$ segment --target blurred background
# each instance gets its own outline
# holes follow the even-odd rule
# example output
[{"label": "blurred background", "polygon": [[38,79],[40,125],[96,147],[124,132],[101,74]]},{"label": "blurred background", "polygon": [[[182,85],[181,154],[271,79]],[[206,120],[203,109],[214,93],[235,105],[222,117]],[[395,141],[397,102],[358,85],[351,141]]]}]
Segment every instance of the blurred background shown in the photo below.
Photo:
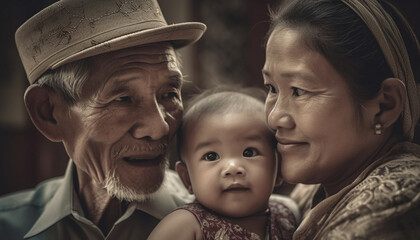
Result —
[{"label": "blurred background", "polygon": [[[183,72],[191,82],[200,87],[210,87],[220,82],[229,83],[239,83],[246,86],[263,87],[261,71],[264,61],[264,45],[265,35],[268,29],[268,21],[267,10],[269,4],[273,4],[275,0],[158,0],[168,24],[187,21],[199,21],[205,23],[208,27],[207,31],[201,40],[194,45],[181,50],[182,59],[184,68]],[[28,117],[23,101],[23,95],[28,83],[15,46],[14,33],[19,26],[34,14],[55,1],[51,0],[14,0],[3,2],[0,17],[0,112],[0,195],[15,191],[33,187],[43,180],[53,177],[63,175],[68,161],[68,157],[61,143],[51,143],[37,131]],[[420,32],[420,0],[393,0],[414,27],[418,37]],[[287,193],[291,186],[286,183],[278,192]],[[415,66],[420,67],[420,63]]]}]

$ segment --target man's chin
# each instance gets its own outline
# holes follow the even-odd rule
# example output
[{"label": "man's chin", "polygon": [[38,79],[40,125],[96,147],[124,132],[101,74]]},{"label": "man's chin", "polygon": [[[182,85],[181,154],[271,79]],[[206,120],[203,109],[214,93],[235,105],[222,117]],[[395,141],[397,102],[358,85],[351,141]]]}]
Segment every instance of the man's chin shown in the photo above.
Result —
[{"label": "man's chin", "polygon": [[143,202],[153,198],[155,194],[162,184],[164,177],[164,170],[160,174],[156,172],[153,176],[153,179],[147,178],[143,175],[143,179],[136,181],[130,181],[130,185],[124,183],[122,179],[114,173],[107,176],[104,182],[104,187],[107,191],[110,196],[115,197],[121,201],[134,202]]}]

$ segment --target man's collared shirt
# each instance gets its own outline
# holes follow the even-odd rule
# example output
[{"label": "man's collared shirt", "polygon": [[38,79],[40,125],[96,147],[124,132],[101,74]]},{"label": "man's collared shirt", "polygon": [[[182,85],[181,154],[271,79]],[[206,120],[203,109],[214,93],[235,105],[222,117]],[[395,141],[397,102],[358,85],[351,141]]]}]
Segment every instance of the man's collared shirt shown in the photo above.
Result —
[{"label": "man's collared shirt", "polygon": [[75,170],[74,163],[70,160],[64,177],[52,179],[40,184],[37,188],[13,194],[0,198],[0,238],[7,237],[7,239],[107,239],[146,239],[160,219],[177,207],[189,202],[193,201],[194,197],[188,193],[176,173],[167,169],[164,183],[152,200],[140,203],[130,203],[125,212],[115,224],[109,234],[105,237],[98,227],[85,217],[74,187],[73,174]]}]

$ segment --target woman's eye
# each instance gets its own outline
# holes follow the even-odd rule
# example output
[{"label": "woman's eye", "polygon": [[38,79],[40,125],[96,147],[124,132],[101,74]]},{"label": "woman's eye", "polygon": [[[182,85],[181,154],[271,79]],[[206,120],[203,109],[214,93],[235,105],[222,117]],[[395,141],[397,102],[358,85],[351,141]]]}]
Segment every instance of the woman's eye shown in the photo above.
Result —
[{"label": "woman's eye", "polygon": [[305,94],[306,93],[308,92],[299,88],[293,87],[292,86],[293,96],[301,96]]},{"label": "woman's eye", "polygon": [[258,151],[256,149],[252,148],[246,148],[243,152],[243,156],[246,157],[254,157],[254,156],[258,155]]},{"label": "woman's eye", "polygon": [[220,159],[220,156],[215,152],[207,152],[209,153],[204,154],[202,158],[203,160],[210,161],[214,161]]},{"label": "woman's eye", "polygon": [[269,93],[276,93],[276,89],[270,84],[265,84],[265,86],[267,89]]},{"label": "woman's eye", "polygon": [[120,96],[122,97],[115,98],[114,101],[119,102],[131,102],[131,98],[128,96]]}]

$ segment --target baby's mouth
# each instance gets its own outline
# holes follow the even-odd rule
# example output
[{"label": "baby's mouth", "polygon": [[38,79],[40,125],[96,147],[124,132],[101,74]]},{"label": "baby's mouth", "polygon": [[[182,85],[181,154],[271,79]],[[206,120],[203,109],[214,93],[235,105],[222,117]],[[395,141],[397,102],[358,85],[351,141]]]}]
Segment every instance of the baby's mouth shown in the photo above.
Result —
[{"label": "baby's mouth", "polygon": [[250,188],[246,187],[245,186],[241,184],[236,183],[234,184],[233,184],[228,187],[224,190],[222,191],[225,192],[239,192],[250,191]]}]

